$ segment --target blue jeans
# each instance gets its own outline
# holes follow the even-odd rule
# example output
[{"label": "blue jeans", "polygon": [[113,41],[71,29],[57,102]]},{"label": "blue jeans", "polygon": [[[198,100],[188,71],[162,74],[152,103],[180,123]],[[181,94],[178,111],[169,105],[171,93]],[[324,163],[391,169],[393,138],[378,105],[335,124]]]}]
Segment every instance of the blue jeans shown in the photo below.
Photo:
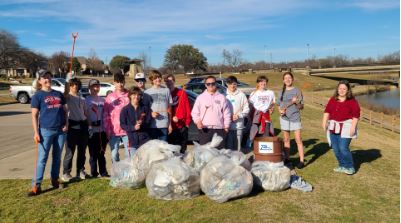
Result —
[{"label": "blue jeans", "polygon": [[150,128],[149,131],[149,135],[151,139],[157,139],[168,142],[168,128]]},{"label": "blue jeans", "polygon": [[121,161],[120,160],[118,151],[119,149],[119,145],[121,139],[123,143],[125,151],[125,157],[128,158],[128,154],[132,154],[130,150],[129,152],[128,145],[128,136],[124,135],[126,136],[111,136],[110,140],[111,156],[113,164],[115,162]]},{"label": "blue jeans", "polygon": [[61,156],[64,144],[66,138],[66,134],[59,129],[59,130],[41,128],[39,129],[40,141],[38,147],[38,154],[36,168],[36,174],[31,182],[33,187],[35,183],[35,178],[36,176],[36,185],[39,187],[43,179],[45,168],[48,158],[51,147],[53,146],[52,155],[51,175],[51,179],[55,180],[59,178],[60,166]]},{"label": "blue jeans", "polygon": [[341,138],[341,134],[336,134],[330,133],[331,146],[333,150],[338,162],[340,167],[349,168],[354,168],[354,165],[352,155],[350,150],[349,147],[351,140],[351,138]]}]

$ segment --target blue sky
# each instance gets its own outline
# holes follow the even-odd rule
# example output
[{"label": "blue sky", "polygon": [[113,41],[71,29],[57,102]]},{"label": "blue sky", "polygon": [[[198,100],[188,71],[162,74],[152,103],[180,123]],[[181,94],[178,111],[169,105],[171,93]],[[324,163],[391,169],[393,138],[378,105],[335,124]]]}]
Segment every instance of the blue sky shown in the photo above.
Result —
[{"label": "blue sky", "polygon": [[319,0],[247,0],[219,1],[205,0],[201,1],[183,0],[160,1],[96,0],[79,1],[75,0],[0,0],[0,28],[11,32],[17,36],[21,45],[49,56],[58,51],[71,52],[72,42],[71,32],[78,32],[75,56],[88,56],[91,49],[95,50],[98,56],[108,63],[113,56],[119,54],[134,58],[142,52],[150,54],[152,66],[158,67],[162,64],[165,52],[172,44],[192,44],[208,58],[209,65],[223,62],[221,54],[223,49],[231,50],[238,49],[243,52],[243,59],[250,62],[265,60],[270,61],[271,53],[273,62],[303,60],[307,57],[307,43],[310,56],[323,57],[341,54],[351,58],[364,57],[375,57],[400,50],[400,4],[398,0]]}]

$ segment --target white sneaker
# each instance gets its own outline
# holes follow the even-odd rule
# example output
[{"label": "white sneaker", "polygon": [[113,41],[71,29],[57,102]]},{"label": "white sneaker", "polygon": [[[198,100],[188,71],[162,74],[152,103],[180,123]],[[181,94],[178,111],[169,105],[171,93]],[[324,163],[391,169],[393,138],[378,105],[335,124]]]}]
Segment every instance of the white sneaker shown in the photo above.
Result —
[{"label": "white sneaker", "polygon": [[61,178],[61,180],[65,182],[69,182],[73,177],[69,174],[63,174]]}]

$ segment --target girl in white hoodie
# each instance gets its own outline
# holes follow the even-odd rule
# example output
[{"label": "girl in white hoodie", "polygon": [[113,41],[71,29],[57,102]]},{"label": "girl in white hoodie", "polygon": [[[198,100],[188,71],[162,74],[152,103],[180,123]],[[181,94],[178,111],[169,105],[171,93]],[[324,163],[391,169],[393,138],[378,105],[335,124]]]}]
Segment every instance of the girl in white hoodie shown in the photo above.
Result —
[{"label": "girl in white hoodie", "polygon": [[227,136],[226,143],[226,149],[236,150],[241,151],[241,143],[243,134],[244,124],[244,118],[249,114],[249,108],[248,101],[245,94],[241,91],[237,89],[238,79],[234,76],[229,76],[226,80],[227,84],[227,88],[226,97],[229,102],[230,107],[232,115],[232,121],[229,128],[229,132]]}]

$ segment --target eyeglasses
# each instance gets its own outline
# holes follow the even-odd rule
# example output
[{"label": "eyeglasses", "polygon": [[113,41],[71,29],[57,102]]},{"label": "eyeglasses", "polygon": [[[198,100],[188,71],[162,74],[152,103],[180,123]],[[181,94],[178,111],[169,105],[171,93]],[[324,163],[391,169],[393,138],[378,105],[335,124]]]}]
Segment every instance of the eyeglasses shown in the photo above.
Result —
[{"label": "eyeglasses", "polygon": [[136,82],[146,82],[146,79],[136,79]]},{"label": "eyeglasses", "polygon": [[216,82],[212,82],[210,83],[205,83],[206,86],[216,86]]}]

